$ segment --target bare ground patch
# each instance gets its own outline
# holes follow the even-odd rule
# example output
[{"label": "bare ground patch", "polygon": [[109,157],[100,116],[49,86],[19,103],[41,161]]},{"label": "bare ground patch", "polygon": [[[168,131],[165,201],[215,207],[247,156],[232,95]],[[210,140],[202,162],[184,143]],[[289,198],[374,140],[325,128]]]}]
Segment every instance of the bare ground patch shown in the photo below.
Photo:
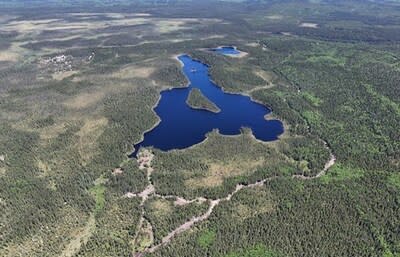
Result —
[{"label": "bare ground patch", "polygon": [[[23,35],[30,34],[38,35],[44,31],[62,31],[71,30],[74,32],[87,32],[91,30],[106,29],[104,28],[115,26],[126,26],[150,24],[154,25],[157,32],[160,33],[168,33],[174,31],[185,29],[185,25],[190,23],[197,22],[200,24],[207,24],[219,22],[221,20],[216,19],[174,18],[170,19],[158,18],[154,18],[145,14],[137,15],[126,15],[118,13],[109,14],[110,20],[91,19],[83,19],[76,21],[68,22],[63,19],[53,19],[29,20],[11,21],[5,24],[2,28],[5,31],[16,31]],[[93,14],[82,14],[78,17],[87,18],[93,17]]]},{"label": "bare ground patch", "polygon": [[226,35],[212,35],[205,37],[201,38],[201,40],[217,39],[221,39],[226,37]]},{"label": "bare ground patch", "polygon": [[151,75],[155,70],[155,68],[153,67],[139,67],[134,65],[130,65],[130,66],[125,67],[118,71],[111,74],[111,77],[122,79],[141,78],[149,78]]},{"label": "bare ground patch", "polygon": [[9,48],[0,52],[0,61],[5,61],[16,62],[20,60],[27,52],[27,50],[19,46],[22,44],[14,42],[13,42]]},{"label": "bare ground patch", "polygon": [[300,27],[309,28],[318,28],[319,26],[318,24],[314,23],[306,22],[302,22],[304,23],[300,23],[299,27],[300,25]]},{"label": "bare ground patch", "polygon": [[6,172],[7,172],[5,167],[0,167],[0,177],[6,174]]},{"label": "bare ground patch", "polygon": [[285,17],[281,15],[270,15],[265,17],[268,19],[273,20],[281,20]]},{"label": "bare ground patch", "polygon": [[52,74],[52,78],[59,81],[72,76],[73,75],[77,74],[79,72],[75,70],[71,71],[66,71],[54,73]]},{"label": "bare ground patch", "polygon": [[57,137],[58,135],[66,130],[66,123],[62,122],[60,122],[51,126],[43,128],[40,131],[40,138],[42,141],[46,141],[53,138]]},{"label": "bare ground patch", "polygon": [[247,43],[246,46],[254,47],[258,47],[261,45],[257,42],[249,42],[251,43]]},{"label": "bare ground patch", "polygon": [[154,212],[157,216],[164,216],[169,214],[172,213],[173,209],[169,201],[162,199],[157,199],[153,201],[151,201],[150,206],[150,207]]},{"label": "bare ground patch", "polygon": [[79,109],[83,109],[91,106],[94,105],[103,99],[106,95],[104,91],[97,91],[93,92],[87,92],[79,94],[72,98],[68,99],[63,103],[66,108],[78,110]]},{"label": "bare ground patch", "polygon": [[[67,117],[70,119],[66,119],[66,117],[61,118],[60,120],[56,120],[54,124],[52,125],[40,128],[36,128],[31,125],[37,119],[38,115],[36,114],[32,116],[24,115],[17,113],[19,120],[14,122],[15,123],[11,125],[14,129],[21,130],[29,132],[34,132],[39,134],[40,142],[42,145],[46,145],[50,139],[57,137],[61,133],[65,132],[69,123],[77,120],[73,117]],[[33,112],[37,111],[34,109],[38,106],[29,106]]]},{"label": "bare ground patch", "polygon": [[38,161],[37,159],[37,166],[39,169],[43,174],[43,176],[44,176],[48,175],[51,170],[50,165],[45,161],[39,159]]}]

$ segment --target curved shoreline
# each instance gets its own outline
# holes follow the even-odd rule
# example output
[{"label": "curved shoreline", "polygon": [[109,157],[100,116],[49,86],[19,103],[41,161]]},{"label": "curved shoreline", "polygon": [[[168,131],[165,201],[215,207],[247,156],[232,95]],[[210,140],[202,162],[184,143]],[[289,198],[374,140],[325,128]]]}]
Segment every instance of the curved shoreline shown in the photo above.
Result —
[{"label": "curved shoreline", "polygon": [[134,146],[144,141],[145,134],[151,131],[155,128],[160,124],[162,120],[161,119],[156,112],[155,109],[158,105],[161,99],[161,92],[165,90],[162,90],[159,94],[159,96],[155,104],[153,105],[152,110],[152,111],[155,115],[157,119],[156,123],[150,128],[149,129],[144,131],[141,135],[141,140],[136,143],[134,143],[131,151],[127,153],[128,157],[130,158],[134,157],[132,155],[140,149],[135,149],[135,147]]},{"label": "curved shoreline", "polygon": [[214,50],[224,48],[231,48],[240,53],[234,54],[230,54],[220,53],[216,53],[218,54],[226,56],[232,58],[240,59],[245,57],[249,55],[249,53],[244,51],[239,50],[237,47],[238,46],[230,45],[218,45],[217,47],[213,48],[197,48],[198,50],[210,52],[217,52]]},{"label": "curved shoreline", "polygon": [[243,58],[249,55],[249,53],[247,52],[242,51],[237,48],[237,46],[229,45],[231,46],[227,45],[222,45],[221,47],[221,45],[214,49],[222,48],[227,47],[235,49],[233,50],[240,52],[237,54],[227,54],[223,53],[223,55],[233,58],[237,58],[238,59]]},{"label": "curved shoreline", "polygon": [[[150,128],[142,133],[141,140],[133,144],[133,150],[127,155],[131,158],[137,156],[132,156],[136,153],[137,154],[140,149],[135,149],[135,146],[143,142],[145,137],[145,134],[150,132],[158,126],[162,121],[161,117],[157,113],[155,110],[162,98],[162,93],[166,91],[180,89],[184,89],[189,88],[190,84],[191,84],[190,80],[183,71],[181,71],[185,77],[188,82],[185,87],[169,87],[165,89],[160,91],[158,101],[153,105],[152,109],[153,113],[157,116],[158,121]],[[267,113],[264,116],[264,120],[268,120],[267,117],[268,115],[272,114],[272,108],[265,104],[253,98],[252,96],[245,92],[238,93],[234,92],[225,91],[225,89],[217,84],[212,78],[211,74],[208,69],[207,75],[210,81],[217,87],[221,89],[224,94],[237,95],[241,96],[246,97],[251,101],[264,107],[267,109]],[[208,67],[212,67],[209,65],[204,63],[200,60],[192,58],[189,54],[184,53],[180,54],[172,55],[172,58],[178,61],[182,70],[185,64],[178,58],[181,56],[189,56],[193,60],[202,64]],[[184,148],[179,149],[179,148],[168,150],[166,152],[177,150],[183,150],[202,143],[207,139],[207,134],[218,128],[213,129],[203,136],[206,137],[200,142]],[[285,134],[285,129],[281,120],[275,119],[282,123],[283,132],[277,136],[277,139],[270,141],[256,140],[266,143],[275,141],[279,139],[281,135]],[[228,135],[220,134],[226,136],[237,136],[242,133],[235,135]],[[192,108],[191,106],[189,107],[196,110],[200,109]],[[235,46],[230,46],[235,48]],[[254,134],[252,135],[256,138]]]},{"label": "curved shoreline", "polygon": [[[159,92],[159,96],[156,102],[152,107],[152,112],[156,115],[157,119],[156,123],[153,126],[146,130],[141,134],[141,138],[138,142],[134,142],[133,144],[133,148],[127,155],[131,158],[133,154],[139,150],[134,148],[135,145],[139,144],[144,141],[145,134],[151,131],[155,128],[161,123],[162,119],[160,118],[155,110],[161,100],[162,96],[162,92],[170,90],[182,88],[180,87],[168,87],[164,89],[163,89]],[[181,66],[182,69],[184,65],[178,58],[181,55],[174,55],[173,58],[179,62]],[[183,88],[188,88],[190,84],[190,81],[185,74],[183,74],[188,82],[187,82],[186,86],[182,87]]]},{"label": "curved shoreline", "polygon": [[[177,236],[194,227],[196,224],[208,219],[215,209],[221,202],[228,201],[237,193],[243,189],[256,187],[265,185],[265,183],[279,177],[280,176],[274,176],[258,180],[256,182],[249,184],[236,184],[235,190],[230,193],[226,196],[221,198],[215,199],[200,197],[188,200],[176,195],[161,195],[156,192],[151,176],[153,169],[150,165],[147,169],[148,175],[148,186],[145,190],[151,186],[154,190],[148,194],[135,194],[135,197],[142,197],[142,206],[150,195],[164,199],[176,198],[176,201],[180,199],[183,204],[191,203],[197,201],[207,201],[209,205],[206,211],[201,215],[192,217],[191,219],[178,226],[163,237],[160,243],[150,245],[140,252],[135,252],[131,255],[138,257],[141,257],[154,252],[168,244]],[[330,158],[326,162],[323,169],[316,174],[311,176],[299,175],[292,175],[290,178],[302,180],[308,180],[317,179],[326,174],[327,171],[335,164],[336,158],[327,142],[320,138],[330,153]],[[208,140],[210,133],[217,133],[224,137],[237,137],[243,135],[242,131],[236,135],[226,135],[220,134],[218,128],[215,128],[208,132],[204,136],[205,138],[199,143],[180,149],[173,149],[163,152],[180,151],[190,149],[204,143]],[[267,121],[267,115],[272,115],[272,108],[271,108],[265,104],[253,99],[252,96],[247,93],[240,93],[226,92],[223,87],[220,86],[211,79],[211,75],[208,71],[208,75],[213,84],[221,89],[224,93],[228,94],[241,95],[247,97],[252,101],[266,107],[270,111],[263,117]],[[175,89],[180,89],[172,87],[160,92],[160,96],[157,102],[153,107],[153,111],[160,120],[150,129],[143,133],[142,138],[148,132],[155,128],[161,121],[155,110],[162,96],[163,91]],[[278,136],[277,140],[269,141],[263,141],[256,138],[250,127],[251,135],[257,142],[264,143],[269,143],[277,141],[282,135],[286,135],[288,131],[285,127],[284,121],[281,121],[284,128],[283,133]],[[182,55],[177,55],[173,57],[179,60],[182,68],[185,65],[177,58]],[[137,229],[139,230],[142,225],[142,221]],[[190,79],[189,82],[187,86],[188,88],[190,84]],[[142,210],[142,215],[144,215],[144,210]]]}]

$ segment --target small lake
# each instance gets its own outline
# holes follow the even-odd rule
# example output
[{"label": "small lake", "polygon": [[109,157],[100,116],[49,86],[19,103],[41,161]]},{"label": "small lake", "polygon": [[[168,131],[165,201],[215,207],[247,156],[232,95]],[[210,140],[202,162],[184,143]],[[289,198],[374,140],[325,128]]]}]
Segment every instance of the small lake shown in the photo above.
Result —
[{"label": "small lake", "polygon": [[[272,141],[277,139],[284,131],[282,123],[278,120],[265,120],[264,116],[272,111],[265,106],[251,100],[250,97],[238,94],[225,93],[222,89],[211,81],[208,66],[200,62],[193,60],[189,55],[183,55],[178,58],[184,64],[183,71],[191,83],[187,88],[178,88],[162,91],[160,101],[154,110],[161,119],[160,123],[152,130],[144,134],[144,140],[134,146],[136,151],[130,157],[135,157],[140,147],[147,147],[151,146],[164,151],[175,149],[183,149],[201,142],[205,139],[207,133],[217,128],[222,135],[239,135],[241,127],[246,127],[250,128],[257,139],[264,141]],[[188,95],[192,88],[199,88],[204,95],[221,109],[220,113],[215,113],[205,110],[194,109],[188,106],[186,102]]]},{"label": "small lake", "polygon": [[234,47],[232,46],[221,46],[223,47],[214,48],[210,50],[219,54],[228,55],[237,55],[241,53],[241,52]]}]

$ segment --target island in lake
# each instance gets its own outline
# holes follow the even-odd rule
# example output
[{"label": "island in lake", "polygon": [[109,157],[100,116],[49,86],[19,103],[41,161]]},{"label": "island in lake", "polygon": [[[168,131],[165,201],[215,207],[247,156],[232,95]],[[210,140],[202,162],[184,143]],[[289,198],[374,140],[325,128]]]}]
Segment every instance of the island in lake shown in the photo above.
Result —
[{"label": "island in lake", "polygon": [[[241,132],[241,128],[246,127],[250,128],[257,139],[264,141],[272,141],[277,139],[283,133],[284,129],[280,120],[266,120],[265,116],[271,112],[267,107],[256,102],[252,101],[250,97],[239,94],[226,93],[220,87],[213,83],[209,75],[209,69],[207,65],[193,59],[187,55],[182,55],[178,58],[183,64],[183,71],[190,83],[187,88],[175,88],[161,92],[161,98],[154,110],[161,119],[160,123],[153,129],[145,134],[143,140],[134,146],[134,151],[130,157],[135,157],[141,147],[149,147],[151,146],[164,151],[175,149],[183,149],[201,142],[205,139],[207,133],[216,128],[222,135],[236,135]],[[198,91],[195,102],[204,104],[206,98],[208,103],[215,104],[221,111],[217,113],[192,108],[186,103],[190,93],[194,89]],[[188,101],[193,103],[193,99]]]},{"label": "island in lake", "polygon": [[202,92],[197,88],[193,88],[190,92],[186,102],[191,107],[195,109],[203,110],[213,112],[218,114],[221,110],[215,104],[202,94]]}]

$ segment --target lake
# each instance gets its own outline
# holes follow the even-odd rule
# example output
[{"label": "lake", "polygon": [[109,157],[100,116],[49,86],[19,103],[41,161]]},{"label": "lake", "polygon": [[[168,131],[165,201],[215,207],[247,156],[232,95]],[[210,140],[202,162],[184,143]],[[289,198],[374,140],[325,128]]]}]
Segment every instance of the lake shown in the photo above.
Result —
[{"label": "lake", "polygon": [[220,47],[211,49],[211,51],[221,54],[226,55],[237,55],[241,53],[241,52],[234,47],[232,46],[222,46]]},{"label": "lake", "polygon": [[[191,83],[185,88],[176,88],[162,91],[160,101],[154,110],[161,119],[160,123],[152,130],[144,134],[144,140],[134,146],[135,150],[130,157],[135,157],[140,147],[147,147],[151,146],[164,151],[175,149],[183,149],[201,142],[205,139],[207,133],[217,128],[222,135],[239,135],[241,127],[246,127],[250,128],[257,139],[264,141],[272,141],[277,139],[284,131],[282,123],[278,120],[265,120],[264,116],[272,111],[263,105],[253,101],[247,96],[236,94],[226,93],[218,86],[211,81],[209,74],[209,67],[201,62],[192,59],[187,55],[183,55],[178,58],[183,64],[183,71]],[[215,113],[205,110],[194,109],[187,105],[186,100],[192,88],[199,88],[204,95],[221,109],[220,113]]]}]

